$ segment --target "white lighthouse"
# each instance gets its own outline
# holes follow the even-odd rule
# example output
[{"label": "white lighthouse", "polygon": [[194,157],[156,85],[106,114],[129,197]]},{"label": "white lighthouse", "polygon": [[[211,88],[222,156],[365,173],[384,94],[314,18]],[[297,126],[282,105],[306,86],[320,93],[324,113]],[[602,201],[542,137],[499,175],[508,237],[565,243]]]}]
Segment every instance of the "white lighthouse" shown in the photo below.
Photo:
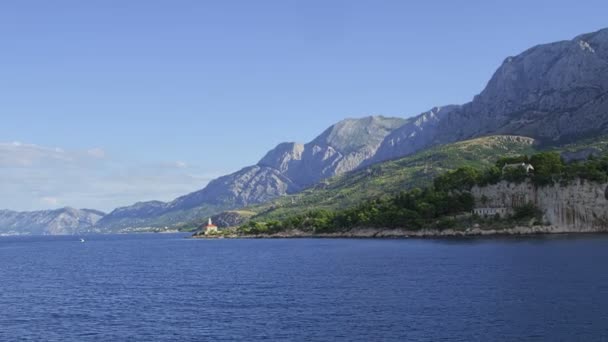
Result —
[{"label": "white lighthouse", "polygon": [[218,229],[218,227],[212,223],[212,219],[210,218],[209,217],[208,223],[205,228],[205,235],[207,235],[217,233]]}]

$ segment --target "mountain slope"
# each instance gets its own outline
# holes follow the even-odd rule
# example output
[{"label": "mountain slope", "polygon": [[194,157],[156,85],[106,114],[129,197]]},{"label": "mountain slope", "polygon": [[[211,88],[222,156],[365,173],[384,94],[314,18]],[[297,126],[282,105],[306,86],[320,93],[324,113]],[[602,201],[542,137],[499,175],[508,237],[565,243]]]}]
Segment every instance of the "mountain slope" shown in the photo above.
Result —
[{"label": "mountain slope", "polygon": [[545,144],[572,141],[591,135],[602,134],[608,132],[608,28],[597,32],[581,35],[572,40],[536,46],[515,57],[508,57],[495,73],[483,91],[466,105],[438,108],[420,115],[386,137],[376,155],[367,164],[397,158],[437,144],[443,144],[490,134],[513,134],[533,137]]},{"label": "mountain slope", "polygon": [[280,218],[314,209],[333,209],[350,207],[370,198],[393,195],[410,188],[424,186],[437,175],[447,170],[467,165],[481,168],[493,164],[498,156],[512,156],[535,151],[535,141],[531,138],[516,136],[489,136],[436,147],[396,160],[388,161],[327,179],[316,186],[296,194],[277,199],[267,203],[246,208],[247,211],[257,213],[257,218],[268,219]]},{"label": "mountain slope", "polygon": [[498,157],[517,156],[523,154],[532,154],[541,151],[554,151],[560,153],[564,160],[585,160],[591,155],[598,156],[608,153],[608,135],[580,140],[574,143],[553,146],[549,147],[537,144],[534,139],[518,136],[499,135],[478,138],[435,147],[415,153],[406,157],[376,164],[365,168],[327,179],[316,186],[300,193],[277,199],[267,203],[216,215],[213,221],[240,224],[249,219],[264,220],[281,219],[316,209],[325,209],[332,210],[349,208],[370,199],[396,195],[400,192],[415,187],[425,187],[435,176],[449,170],[464,166],[468,166],[480,169],[494,164]]},{"label": "mountain slope", "polygon": [[267,153],[256,165],[246,167],[236,172],[211,181],[205,188],[186,195],[167,203],[155,201],[138,203],[132,206],[119,208],[110,213],[96,224],[99,229],[113,230],[119,228],[153,226],[176,225],[187,223],[198,217],[204,217],[225,210],[265,202],[275,198],[296,192],[323,179],[355,169],[372,156],[389,133],[403,125],[405,119],[373,116],[359,119],[346,119],[330,127],[308,144],[290,143],[283,143]]},{"label": "mountain slope", "polygon": [[370,116],[362,119],[350,119],[344,120],[330,127],[319,136],[309,143],[303,146],[301,160],[285,171],[286,175],[295,182],[303,187],[311,185],[325,178],[353,170],[370,158],[374,156],[378,148],[386,136],[407,122],[403,119]]},{"label": "mountain slope", "polygon": [[89,228],[99,221],[99,219],[104,216],[103,212],[87,209],[76,209],[67,207],[62,209],[41,211],[19,212],[7,210],[0,210],[0,235],[19,235],[23,234],[42,235],[66,235],[81,234],[90,232]]}]

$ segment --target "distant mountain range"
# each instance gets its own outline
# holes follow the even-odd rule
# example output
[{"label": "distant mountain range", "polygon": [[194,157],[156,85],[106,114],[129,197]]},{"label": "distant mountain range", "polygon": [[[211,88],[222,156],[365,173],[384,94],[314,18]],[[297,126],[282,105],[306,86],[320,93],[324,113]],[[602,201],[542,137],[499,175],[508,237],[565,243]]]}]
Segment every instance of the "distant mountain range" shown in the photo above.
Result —
[{"label": "distant mountain range", "polygon": [[67,235],[84,234],[92,232],[92,227],[106,214],[97,210],[85,209],[76,209],[67,207],[62,209],[25,212],[19,212],[7,210],[0,210],[0,235],[13,235],[20,234],[43,235]]},{"label": "distant mountain range", "polygon": [[406,119],[377,116],[344,120],[330,127],[309,143],[283,143],[267,153],[258,163],[212,181],[205,188],[168,202],[143,202],[114,210],[95,223],[96,230],[115,231],[128,227],[173,226],[199,220],[221,211],[264,203],[282,196],[299,192],[329,178],[385,161],[401,158],[431,147],[490,135],[514,135],[532,138],[539,144],[549,146],[605,134],[608,130],[608,28],[599,31],[581,35],[571,40],[535,46],[519,55],[506,58],[490,80],[484,90],[469,103],[436,107],[417,116]]}]

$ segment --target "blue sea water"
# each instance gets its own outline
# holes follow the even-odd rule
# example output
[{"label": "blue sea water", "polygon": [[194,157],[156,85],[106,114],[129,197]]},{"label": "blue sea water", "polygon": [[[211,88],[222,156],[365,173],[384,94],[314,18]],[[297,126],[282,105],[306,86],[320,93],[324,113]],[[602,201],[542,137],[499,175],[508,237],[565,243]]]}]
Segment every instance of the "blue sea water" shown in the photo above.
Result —
[{"label": "blue sea water", "polygon": [[84,244],[74,237],[0,237],[0,341],[34,340],[47,341],[249,341],[263,340],[294,341],[516,341],[597,341],[608,340],[608,235],[516,238],[412,240],[320,239],[266,240],[191,240],[182,235],[147,234],[143,235],[89,236]]}]

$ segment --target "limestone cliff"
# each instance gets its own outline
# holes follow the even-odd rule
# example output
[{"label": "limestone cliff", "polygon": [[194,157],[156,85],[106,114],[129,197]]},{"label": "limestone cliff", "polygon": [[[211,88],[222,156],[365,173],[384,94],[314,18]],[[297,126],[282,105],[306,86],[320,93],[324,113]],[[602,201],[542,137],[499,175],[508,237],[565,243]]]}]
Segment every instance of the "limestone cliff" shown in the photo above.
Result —
[{"label": "limestone cliff", "polygon": [[512,208],[527,203],[533,203],[543,212],[543,220],[551,225],[554,232],[581,232],[608,231],[608,184],[591,182],[582,179],[578,179],[566,185],[556,184],[548,186],[538,187],[529,182],[516,184],[503,181],[496,184],[482,187],[477,186],[472,189],[472,193],[478,206],[493,208]]}]

